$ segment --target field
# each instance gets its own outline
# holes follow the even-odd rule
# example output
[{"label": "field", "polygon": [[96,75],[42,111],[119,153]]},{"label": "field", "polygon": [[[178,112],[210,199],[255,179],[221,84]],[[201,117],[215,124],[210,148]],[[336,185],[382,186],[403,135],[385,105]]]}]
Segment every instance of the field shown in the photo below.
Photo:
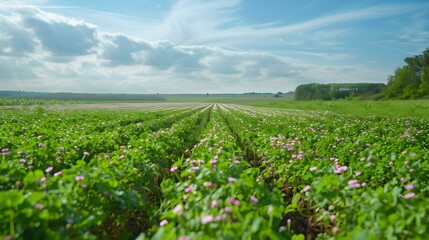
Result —
[{"label": "field", "polygon": [[426,101],[404,102],[367,102],[361,101],[305,102],[301,103],[289,100],[268,101],[222,97],[224,103],[209,103],[200,98],[199,103],[139,103],[24,106],[0,107],[0,235],[1,239],[270,239],[429,239],[429,121]]}]

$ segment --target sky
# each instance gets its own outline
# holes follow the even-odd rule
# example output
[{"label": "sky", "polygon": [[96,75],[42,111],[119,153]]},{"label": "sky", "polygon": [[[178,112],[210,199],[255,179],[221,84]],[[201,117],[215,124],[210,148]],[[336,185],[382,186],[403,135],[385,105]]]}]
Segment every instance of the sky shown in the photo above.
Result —
[{"label": "sky", "polygon": [[233,93],[256,92],[292,92],[299,84],[314,83],[387,83],[388,76],[393,74],[396,68],[404,65],[403,58],[419,54],[429,46],[429,2],[425,0],[365,0],[355,1],[333,0],[175,0],[132,0],[124,1],[102,0],[0,0],[0,90],[97,93]]}]

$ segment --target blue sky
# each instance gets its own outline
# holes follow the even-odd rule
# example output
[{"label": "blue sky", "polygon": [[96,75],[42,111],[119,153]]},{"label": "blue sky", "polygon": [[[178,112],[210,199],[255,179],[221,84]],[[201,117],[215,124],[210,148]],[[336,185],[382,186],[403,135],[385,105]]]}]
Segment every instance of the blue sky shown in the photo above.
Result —
[{"label": "blue sky", "polygon": [[14,1],[2,0],[0,7],[0,90],[90,92],[151,93],[227,93],[293,91],[297,85],[305,83],[362,82],[385,83],[396,68],[402,65],[405,57],[418,54],[429,47],[429,4],[426,0],[416,1],[371,1],[367,0],[351,1],[315,0],[311,1],[261,0],[200,0],[158,1],[150,0],[112,1],[42,0]]}]

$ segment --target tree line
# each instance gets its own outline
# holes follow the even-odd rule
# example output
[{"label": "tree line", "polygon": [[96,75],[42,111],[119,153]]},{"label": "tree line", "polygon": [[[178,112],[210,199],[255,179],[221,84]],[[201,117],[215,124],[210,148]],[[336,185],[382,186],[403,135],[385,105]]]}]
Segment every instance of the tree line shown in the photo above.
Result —
[{"label": "tree line", "polygon": [[425,49],[421,54],[405,58],[405,65],[396,69],[393,76],[389,76],[387,85],[376,83],[350,83],[320,84],[314,83],[299,85],[295,91],[295,99],[300,100],[329,100],[345,98],[358,95],[365,96],[377,94],[380,98],[391,99],[393,98],[402,99],[429,98],[429,49]]},{"label": "tree line", "polygon": [[429,95],[429,49],[425,49],[421,54],[410,57],[404,59],[406,65],[403,66],[396,69],[394,74],[388,78],[387,88],[385,89],[383,93],[386,98],[394,98],[411,99],[423,97]]},{"label": "tree line", "polygon": [[312,83],[300,85],[296,88],[295,93],[295,100],[327,100],[340,99],[349,97],[357,95],[370,95],[377,94],[381,93],[386,86],[385,84],[375,83],[343,83],[323,84]]}]

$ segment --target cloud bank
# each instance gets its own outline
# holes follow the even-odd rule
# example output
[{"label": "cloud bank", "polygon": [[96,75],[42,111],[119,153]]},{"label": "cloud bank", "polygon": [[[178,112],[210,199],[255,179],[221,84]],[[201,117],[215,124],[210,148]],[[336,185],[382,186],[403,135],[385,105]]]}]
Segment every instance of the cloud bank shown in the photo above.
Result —
[{"label": "cloud bank", "polygon": [[[235,16],[236,8],[242,1],[198,1],[189,8],[189,1],[179,1],[164,20],[155,25],[159,31],[146,27],[147,32],[161,35],[156,38],[169,40],[148,40],[122,33],[102,32],[97,26],[87,22],[51,13],[34,6],[6,3],[0,4],[0,74],[1,89],[45,91],[102,92],[151,93],[183,93],[268,91],[272,92],[293,90],[297,84],[311,82],[342,82],[385,81],[387,72],[370,69],[358,64],[344,66],[310,63],[299,58],[289,57],[265,51],[241,50],[227,44],[218,46],[209,43],[217,42],[228,43],[250,38],[249,42],[258,42],[266,35],[278,37],[300,31],[317,30],[311,36],[318,40],[318,45],[325,46],[332,44],[332,40],[344,31],[329,31],[319,28],[332,24],[364,18],[375,18],[380,9],[376,7],[371,8],[369,12],[355,11],[350,15],[338,14],[287,26],[275,27],[270,24],[266,26],[239,26],[240,19]],[[295,51],[301,55],[309,55],[329,60],[354,58],[350,55]],[[381,15],[396,14],[400,9],[391,7]]]}]

